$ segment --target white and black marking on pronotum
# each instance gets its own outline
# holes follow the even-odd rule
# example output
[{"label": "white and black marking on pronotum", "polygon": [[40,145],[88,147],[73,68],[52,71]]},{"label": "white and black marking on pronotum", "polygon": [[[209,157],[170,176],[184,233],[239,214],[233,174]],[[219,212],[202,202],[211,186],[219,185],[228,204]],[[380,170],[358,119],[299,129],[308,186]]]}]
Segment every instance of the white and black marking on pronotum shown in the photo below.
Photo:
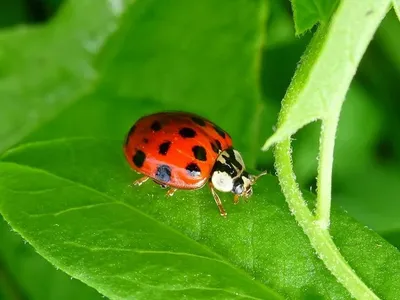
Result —
[{"label": "white and black marking on pronotum", "polygon": [[244,163],[239,152],[231,148],[224,151],[227,153],[223,155],[227,161],[228,160],[233,164],[236,169],[241,170],[244,168]]},{"label": "white and black marking on pronotum", "polygon": [[237,150],[231,148],[224,151],[219,155],[215,164],[212,170],[211,181],[214,187],[218,190],[224,192],[231,192],[238,195],[243,195],[247,197],[252,194],[252,190],[251,186],[253,183],[251,174],[250,176],[246,170],[245,172],[245,166],[242,158],[240,154]]},{"label": "white and black marking on pronotum", "polygon": [[227,173],[231,178],[236,177],[238,173],[236,169],[229,163],[227,163],[225,158],[223,157],[219,157],[221,158],[218,158],[213,167],[212,172],[213,172],[217,171]]},{"label": "white and black marking on pronotum", "polygon": [[212,173],[211,181],[214,187],[218,190],[224,192],[228,192],[232,191],[234,184],[233,178],[227,173],[222,171],[217,170]]}]

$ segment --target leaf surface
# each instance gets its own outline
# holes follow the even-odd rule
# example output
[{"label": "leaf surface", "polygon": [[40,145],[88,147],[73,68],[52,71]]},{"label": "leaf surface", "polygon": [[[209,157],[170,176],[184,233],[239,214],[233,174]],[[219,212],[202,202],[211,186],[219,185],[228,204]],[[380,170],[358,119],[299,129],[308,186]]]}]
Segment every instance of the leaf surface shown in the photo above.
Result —
[{"label": "leaf surface", "polygon": [[36,253],[34,249],[15,232],[11,231],[11,227],[1,218],[0,227],[0,272],[1,274],[0,285],[2,291],[1,281],[5,283],[4,292],[8,290],[7,295],[3,299],[28,299],[37,300],[48,299],[67,300],[71,299],[82,300],[98,300],[102,299],[102,295],[88,286],[66,274],[61,270],[56,270],[47,260]]},{"label": "leaf surface", "polygon": [[183,0],[179,1],[170,0],[157,3],[148,0],[137,2],[124,14],[117,31],[113,34],[96,60],[96,67],[99,71],[100,77],[91,90],[78,101],[47,126],[41,127],[24,141],[30,141],[71,136],[91,136],[111,138],[121,138],[135,121],[142,116],[156,111],[169,110],[191,111],[215,122],[233,136],[236,146],[244,155],[248,166],[254,165],[254,153],[259,151],[259,145],[254,138],[258,126],[260,99],[257,72],[262,43],[264,23],[266,12],[264,1],[211,1],[191,2]]},{"label": "leaf surface", "polygon": [[306,31],[312,29],[315,25],[319,23],[326,24],[329,20],[334,11],[337,6],[339,1],[337,0],[291,0],[294,14],[294,18],[295,24],[296,34],[300,35]]},{"label": "leaf surface", "polygon": [[[341,299],[350,297],[347,292],[328,271],[316,256],[307,239],[291,215],[275,178],[270,175],[261,179],[250,202],[234,206],[230,195],[222,195],[229,215],[227,220],[220,217],[209,191],[179,191],[172,199],[165,199],[164,191],[150,183],[137,189],[129,185],[136,177],[123,159],[121,146],[125,133],[136,119],[144,114],[167,109],[191,110],[211,119],[231,133],[239,149],[244,152],[248,162],[254,157],[259,104],[257,72],[265,15],[263,1],[144,1],[135,1],[114,25],[112,33],[102,40],[101,49],[88,59],[90,68],[94,69],[94,77],[77,78],[74,94],[65,95],[67,103],[50,112],[53,119],[49,121],[44,102],[37,102],[40,111],[45,113],[41,121],[31,123],[39,128],[24,141],[29,143],[8,151],[0,164],[0,212],[16,231],[52,264],[111,298],[137,297],[145,299],[208,298],[259,299],[284,297],[296,299],[320,296]],[[334,215],[333,235],[346,257],[357,272],[377,293],[386,297],[396,297],[398,293],[399,255],[397,250],[338,210]],[[38,96],[45,95],[40,85],[45,81],[32,82],[32,89]],[[74,32],[80,32],[80,24],[71,23]],[[15,74],[24,64],[8,71]],[[86,8],[80,5],[80,13],[84,14]],[[23,109],[19,120],[27,116]],[[15,142],[23,135],[15,135]],[[119,1],[108,1],[109,6]],[[58,73],[51,71],[49,78]],[[382,269],[383,264],[392,268]]]},{"label": "leaf surface", "polygon": [[[335,15],[330,24],[319,27],[312,40],[293,79],[282,104],[282,117],[277,130],[266,142],[262,149],[267,149],[272,145],[289,137],[305,125],[319,119],[333,119],[339,112],[352,78],[369,42],[372,38],[377,27],[385,15],[387,10],[388,1],[372,1],[366,6],[364,2],[348,1],[342,1],[339,6]],[[362,18],[363,22],[351,22]],[[331,62],[331,57],[335,57],[335,63]]]},{"label": "leaf surface", "polygon": [[393,3],[394,9],[399,19],[400,19],[400,1],[398,0],[393,0]]},{"label": "leaf surface", "polygon": [[[117,29],[118,20],[131,1],[97,1],[94,7],[92,1],[85,0],[81,1],[65,1],[58,14],[47,23],[33,26],[21,25],[8,28],[0,32],[0,152],[21,141],[25,136],[55,117],[78,99],[80,95],[90,90],[98,75],[93,65],[94,59],[101,50],[106,39]],[[10,227],[1,219],[0,233],[1,239],[0,258],[2,277],[5,281],[9,295],[14,295],[34,299],[54,298],[59,299],[98,299],[100,295],[79,282],[56,270],[15,234],[10,232]],[[18,21],[24,22],[28,15],[23,1],[5,1],[1,5],[1,24],[12,25]],[[14,291],[8,286],[9,282],[14,287]],[[54,0],[53,8],[59,4]]]},{"label": "leaf surface", "polygon": [[[125,163],[118,143],[112,140],[76,139],[37,143],[16,149],[4,156],[0,168],[0,210],[13,227],[36,248],[38,252],[60,268],[112,298],[125,297],[129,295],[146,298],[157,295],[156,290],[167,298],[187,296],[195,297],[215,295],[242,298],[250,297],[264,299],[273,296],[267,285],[287,297],[296,298],[314,295],[336,298],[348,297],[347,293],[315,255],[307,239],[292,217],[275,178],[271,177],[262,178],[255,188],[255,194],[250,202],[234,206],[230,195],[223,195],[228,213],[228,219],[221,218],[209,192],[205,189],[196,192],[184,191],[177,192],[172,199],[165,199],[164,190],[151,183],[136,188],[129,185],[136,177]],[[388,298],[398,293],[396,283],[400,274],[399,270],[400,256],[397,250],[374,233],[357,224],[340,211],[336,211],[333,232],[336,241],[353,268],[378,292]],[[383,264],[392,266],[382,269]]]},{"label": "leaf surface", "polygon": [[[254,147],[249,142],[251,135],[239,136],[243,129],[252,131],[253,126],[248,121],[255,111],[257,100],[256,74],[253,69],[257,63],[255,58],[259,47],[264,10],[261,0],[250,3],[246,1],[230,2],[205,1],[194,7],[186,1],[170,1],[163,6],[153,1],[139,1],[128,7],[129,2],[105,1],[99,10],[90,9],[90,18],[86,20],[88,5],[87,1],[82,3],[68,3],[61,13],[49,26],[38,28],[39,32],[29,29],[20,42],[28,40],[41,51],[46,42],[37,47],[38,37],[61,50],[53,53],[49,46],[50,56],[43,52],[37,55],[47,55],[55,68],[41,70],[40,74],[44,79],[34,77],[32,85],[34,100],[23,105],[22,100],[15,102],[15,118],[11,116],[12,106],[7,102],[1,103],[10,119],[5,119],[8,128],[4,136],[12,138],[5,148],[18,141],[33,129],[38,128],[25,141],[66,136],[90,136],[122,138],[135,120],[142,115],[156,110],[169,109],[191,110],[215,120],[219,119],[218,124],[226,128],[232,123],[229,114],[238,120],[232,131],[244,152]],[[58,64],[70,66],[77,73],[72,78],[80,84],[71,87],[66,80],[48,82],[47,78],[58,77]],[[64,88],[65,94],[54,95],[54,108],[48,105],[42,84],[48,84],[49,88]],[[6,75],[20,80],[25,70],[26,62],[7,70]],[[109,33],[102,39],[97,39],[96,31],[84,32],[88,25],[81,20],[98,22],[100,33]],[[109,22],[102,17],[103,10],[109,9],[117,15]],[[37,57],[30,51],[21,51],[27,58],[28,63],[35,62]],[[75,59],[94,73],[84,74],[85,69],[75,69]],[[33,110],[36,114],[37,122],[26,120],[26,115]],[[26,121],[27,131],[20,135],[21,120]],[[53,38],[52,32],[60,33],[61,41]],[[188,39],[181,39],[188,32],[193,32]],[[227,111],[226,118],[221,118],[221,111]],[[76,50],[72,51],[74,46],[85,46]],[[238,104],[232,107],[232,100]],[[92,51],[87,55],[88,46]],[[11,40],[15,32],[10,32]],[[143,68],[142,57],[146,63]],[[60,54],[53,59],[53,54]],[[72,20],[69,15],[77,17]],[[164,32],[158,28],[165,28]]]},{"label": "leaf surface", "polygon": [[[54,117],[61,111],[77,100],[78,96],[88,91],[98,76],[93,64],[94,59],[101,49],[105,41],[116,28],[116,23],[126,6],[128,1],[118,1],[119,7],[114,6],[116,2],[101,0],[94,6],[90,0],[81,1],[67,1],[59,15],[48,24],[34,27],[23,26],[10,30],[0,31],[0,108],[0,152],[17,143],[36,128]],[[86,13],[89,8],[92,14]]]}]

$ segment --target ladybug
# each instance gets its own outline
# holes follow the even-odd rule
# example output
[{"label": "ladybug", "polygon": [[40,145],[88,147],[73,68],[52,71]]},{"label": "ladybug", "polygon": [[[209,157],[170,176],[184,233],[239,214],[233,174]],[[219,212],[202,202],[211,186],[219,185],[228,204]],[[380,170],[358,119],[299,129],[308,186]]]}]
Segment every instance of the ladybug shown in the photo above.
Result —
[{"label": "ladybug", "polygon": [[234,204],[238,203],[240,195],[248,199],[252,194],[252,186],[258,178],[267,173],[264,172],[257,176],[252,175],[247,172],[240,153],[232,147],[232,140],[229,134],[212,122],[194,114],[182,112],[160,112],[140,118],[131,128],[127,136],[124,146],[125,157],[132,168],[144,176],[133,183],[138,186],[150,179],[165,188],[169,188],[166,196],[172,196],[177,189],[192,190],[201,188],[208,182],[212,194],[222,216],[226,216],[227,214],[216,191],[234,193]]}]

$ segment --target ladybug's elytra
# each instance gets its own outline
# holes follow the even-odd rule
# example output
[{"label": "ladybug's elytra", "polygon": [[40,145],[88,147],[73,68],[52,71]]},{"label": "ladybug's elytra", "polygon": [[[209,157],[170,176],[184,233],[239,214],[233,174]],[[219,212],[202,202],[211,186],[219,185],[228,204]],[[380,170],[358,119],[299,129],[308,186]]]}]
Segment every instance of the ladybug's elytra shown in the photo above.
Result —
[{"label": "ladybug's elytra", "polygon": [[202,188],[208,181],[213,196],[222,216],[227,216],[219,197],[215,190],[234,193],[234,204],[238,203],[240,195],[248,199],[252,194],[252,186],[258,178],[267,173],[264,172],[257,176],[252,175],[247,172],[242,158],[239,152],[232,147],[232,140],[229,134],[213,123],[194,114],[181,112],[160,112],[140,118],[130,129],[124,145],[125,157],[133,169],[145,176],[134,182],[135,185],[140,185],[150,178],[155,182],[165,188],[170,187],[166,194],[171,197],[177,189],[184,189],[189,190]]}]

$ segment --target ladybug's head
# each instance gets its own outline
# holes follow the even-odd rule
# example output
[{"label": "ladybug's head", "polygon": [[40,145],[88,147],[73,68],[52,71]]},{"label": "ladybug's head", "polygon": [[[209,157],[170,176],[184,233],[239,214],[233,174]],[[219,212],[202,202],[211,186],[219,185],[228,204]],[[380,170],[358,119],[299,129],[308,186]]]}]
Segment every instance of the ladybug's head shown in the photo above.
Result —
[{"label": "ladybug's head", "polygon": [[239,152],[231,147],[229,149],[222,151],[219,155],[214,165],[211,176],[211,181],[214,188],[222,192],[231,192],[239,196],[250,197],[252,194],[252,186],[260,176],[266,174],[266,171],[257,176],[249,174],[245,169],[244,162]]}]

